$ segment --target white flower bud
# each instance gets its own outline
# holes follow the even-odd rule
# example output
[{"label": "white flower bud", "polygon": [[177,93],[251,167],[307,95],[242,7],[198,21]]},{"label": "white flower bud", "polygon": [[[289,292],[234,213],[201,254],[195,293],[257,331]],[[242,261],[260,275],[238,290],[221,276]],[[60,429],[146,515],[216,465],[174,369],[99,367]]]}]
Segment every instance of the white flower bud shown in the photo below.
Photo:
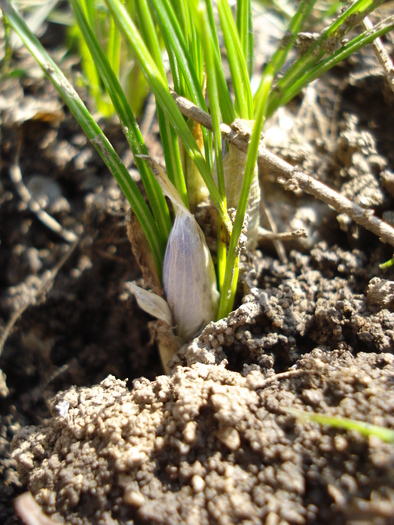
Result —
[{"label": "white flower bud", "polygon": [[152,158],[145,156],[139,156],[148,160],[164,193],[173,203],[176,213],[176,217],[168,239],[164,260],[163,273],[163,287],[169,310],[163,304],[164,300],[154,294],[144,291],[133,285],[133,290],[141,308],[171,325],[171,320],[175,327],[176,333],[183,341],[187,341],[194,337],[211,321],[215,319],[219,301],[214,265],[203,233],[193,216],[184,204],[174,185],[169,180],[164,170]]},{"label": "white flower bud", "polygon": [[163,284],[165,295],[175,322],[177,334],[185,341],[189,340],[198,334],[210,321],[214,320],[218,306],[219,294],[217,290],[215,272],[211,256],[202,231],[193,216],[179,207],[174,224],[169,236],[164,260],[163,275]]}]

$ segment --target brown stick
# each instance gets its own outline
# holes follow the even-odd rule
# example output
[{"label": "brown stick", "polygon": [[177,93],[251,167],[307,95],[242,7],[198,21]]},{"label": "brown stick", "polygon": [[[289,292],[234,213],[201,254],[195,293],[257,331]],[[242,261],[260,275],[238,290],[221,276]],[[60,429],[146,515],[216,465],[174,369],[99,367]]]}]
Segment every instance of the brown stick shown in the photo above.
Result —
[{"label": "brown stick", "polygon": [[[384,74],[389,84],[391,89],[394,94],[394,66],[392,61],[382,42],[381,38],[376,38],[371,44],[374,50],[376,56],[384,72]],[[366,30],[369,30],[373,28],[373,24],[368,17],[364,17],[363,24]]]},{"label": "brown stick", "polygon": [[30,493],[26,492],[16,498],[15,503],[15,508],[18,515],[23,521],[27,525],[57,525],[61,523],[60,521],[56,521],[51,518],[43,512]]},{"label": "brown stick", "polygon": [[291,231],[287,232],[278,233],[266,230],[260,226],[258,229],[258,236],[259,240],[266,240],[277,241],[275,240],[288,241],[293,240],[299,238],[306,238],[307,236],[305,230],[301,229]]},{"label": "brown stick", "polygon": [[[382,220],[374,216],[374,210],[364,208],[346,198],[331,188],[299,170],[267,150],[261,141],[258,153],[258,161],[260,165],[270,169],[277,177],[277,181],[288,190],[293,190],[301,189],[329,205],[339,213],[345,213],[355,222],[379,237],[380,241],[394,246],[394,228]],[[251,131],[240,120],[236,120],[231,127],[225,124],[221,124],[222,138],[233,144],[243,151],[247,151]],[[187,99],[172,91],[173,97],[182,114],[198,122],[208,129],[212,130],[212,123],[210,115],[199,108]]]}]

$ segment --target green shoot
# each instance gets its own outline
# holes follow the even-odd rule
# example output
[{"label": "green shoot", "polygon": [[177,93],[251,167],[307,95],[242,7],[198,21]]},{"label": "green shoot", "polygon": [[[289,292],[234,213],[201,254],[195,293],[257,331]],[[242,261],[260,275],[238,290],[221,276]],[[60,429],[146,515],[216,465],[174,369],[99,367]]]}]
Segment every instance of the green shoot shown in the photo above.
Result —
[{"label": "green shoot", "polygon": [[[119,0],[106,0],[115,20],[128,43],[132,48],[145,74],[152,91],[155,95],[158,103],[165,112],[188,153],[197,166],[223,221],[230,232],[231,230],[231,225],[226,208],[221,198],[208,165],[200,151],[193,136],[169,91],[167,82],[160,73],[156,65],[127,12]],[[186,187],[184,180],[175,185],[183,199]]]},{"label": "green shoot", "polygon": [[388,269],[394,266],[394,256],[393,258],[379,265],[380,268],[383,269]]},{"label": "green shoot", "polygon": [[139,171],[153,211],[160,235],[160,243],[164,251],[171,225],[168,208],[162,192],[149,167],[137,155],[147,155],[148,151],[144,142],[137,123],[115,74],[106,56],[102,50],[86,18],[78,0],[71,0],[75,15],[85,42],[90,51],[99,73],[120,119],[126,138],[135,157],[135,161]]},{"label": "green shoot", "polygon": [[377,437],[381,440],[388,443],[394,443],[394,430],[360,421],[344,418],[315,413],[311,413],[289,408],[285,408],[284,410],[298,418],[318,423],[318,424],[330,426],[336,428],[358,432],[367,438],[371,436]]},{"label": "green shoot", "polygon": [[[293,82],[292,86],[288,89],[286,94],[281,99],[280,105],[285,104],[294,97],[307,85],[314,80],[322,76],[327,71],[357,51],[377,38],[383,36],[394,29],[394,15],[379,24],[352,39],[342,47],[325,59],[320,61],[317,65],[309,69],[301,76]],[[275,102],[271,102],[268,112],[269,116],[276,108]]]},{"label": "green shoot", "polygon": [[236,104],[236,109],[239,117],[248,120],[253,120],[253,106],[251,89],[249,79],[249,73],[247,67],[247,54],[249,51],[248,41],[241,43],[233,17],[227,0],[218,0],[218,7],[220,20],[224,38],[234,91]]},{"label": "green shoot", "polygon": [[[219,309],[219,318],[227,316],[233,307],[238,277],[239,257],[240,253],[239,241],[245,217],[250,190],[253,178],[262,128],[266,117],[268,102],[268,98],[271,92],[272,84],[276,73],[280,68],[284,62],[291,45],[291,42],[283,48],[279,46],[271,61],[266,67],[262,80],[255,99],[256,107],[254,118],[255,120],[254,127],[249,146],[246,160],[245,171],[240,194],[238,206],[228,251],[224,283],[221,292],[221,299]],[[291,40],[295,40],[302,26],[302,24],[313,5],[314,1],[308,0],[300,1],[297,11],[290,22],[290,29],[292,36]]]},{"label": "green shoot", "polygon": [[250,78],[253,72],[253,51],[254,43],[253,32],[252,13],[251,0],[237,0],[237,16],[236,23],[239,36],[243,51],[243,56],[246,61],[249,77]]},{"label": "green shoot", "polygon": [[[177,189],[186,205],[188,205],[188,199],[186,186],[182,167],[180,151],[176,132],[171,126],[169,118],[166,114],[162,106],[157,105],[157,113],[166,167],[170,179]],[[151,53],[153,60],[153,64],[157,66],[159,72],[162,78],[163,84],[168,90],[165,69],[162,60],[161,51],[153,20],[146,0],[140,0],[136,5],[136,11],[138,15],[138,21],[141,28],[141,35],[143,40],[137,39],[137,46],[140,44],[147,46],[140,51],[147,56]],[[148,77],[140,60],[139,64],[146,77]],[[126,37],[126,42],[131,43]],[[133,43],[130,47],[134,50]],[[152,87],[147,78],[149,86]],[[137,55],[137,60],[141,55]],[[134,23],[129,19],[132,25]]]},{"label": "green shoot", "polygon": [[384,0],[358,0],[352,4],[325,30],[321,34],[314,44],[295,62],[277,83],[275,89],[270,94],[270,102],[268,114],[270,115],[282,104],[282,100],[289,99],[287,95],[299,78],[313,68],[326,52],[327,46],[332,46],[338,44],[346,34],[374,9],[380,5]]}]

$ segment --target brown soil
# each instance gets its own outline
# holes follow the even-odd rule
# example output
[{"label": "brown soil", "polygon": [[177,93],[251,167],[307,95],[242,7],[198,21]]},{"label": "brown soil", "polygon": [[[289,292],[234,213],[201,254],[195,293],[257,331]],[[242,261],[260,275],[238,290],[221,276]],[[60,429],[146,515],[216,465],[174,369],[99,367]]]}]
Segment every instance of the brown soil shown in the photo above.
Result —
[{"label": "brown soil", "polygon": [[[256,254],[246,257],[237,308],[227,319],[208,325],[199,338],[184,346],[172,361],[172,375],[163,377],[156,346],[150,339],[148,317],[128,294],[125,282],[141,277],[124,230],[127,204],[91,146],[22,50],[17,62],[37,76],[2,81],[0,104],[2,113],[0,211],[1,245],[1,278],[0,319],[5,343],[0,359],[0,522],[9,525],[19,523],[13,508],[14,497],[28,488],[42,507],[57,520],[78,525],[197,524],[362,524],[387,525],[394,522],[393,446],[379,440],[297,419],[286,411],[287,407],[350,418],[394,429],[394,269],[383,271],[378,265],[393,256],[391,249],[369,234],[306,195],[285,193],[268,173],[261,173],[265,198],[281,231],[301,226],[308,230],[309,238],[286,245],[288,260],[280,262],[271,244],[260,245]],[[389,220],[394,208],[392,131],[394,124],[394,98],[381,76],[354,77],[353,71],[369,70],[375,56],[367,51],[315,85],[301,107],[295,105],[267,127],[267,144],[273,151]],[[75,247],[41,223],[23,201],[11,175],[17,161],[25,185],[66,230],[79,232]],[[132,160],[117,123],[100,122],[137,181]],[[53,195],[44,199],[36,187],[49,188],[49,176]],[[157,151],[157,136],[147,137],[152,151]],[[284,132],[283,118],[292,121],[291,131]]]}]

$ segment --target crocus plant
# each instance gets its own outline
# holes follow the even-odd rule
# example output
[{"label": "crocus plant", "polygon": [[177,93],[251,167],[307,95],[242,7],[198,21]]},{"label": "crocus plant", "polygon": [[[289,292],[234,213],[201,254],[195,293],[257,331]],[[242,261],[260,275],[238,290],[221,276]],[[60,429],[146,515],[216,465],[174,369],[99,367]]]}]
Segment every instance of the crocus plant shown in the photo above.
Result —
[{"label": "crocus plant", "polygon": [[[141,228],[153,261],[149,271],[157,285],[155,294],[132,284],[139,305],[161,320],[181,343],[192,339],[210,322],[227,316],[232,309],[239,275],[240,239],[246,231],[246,249],[253,250],[256,244],[260,207],[260,191],[257,174],[256,161],[264,122],[280,107],[300,93],[305,86],[357,50],[394,28],[393,16],[385,20],[372,29],[350,33],[384,0],[358,0],[344,4],[340,13],[289,67],[287,58],[308,18],[320,7],[316,0],[300,0],[290,19],[288,28],[271,59],[265,66],[259,85],[253,96],[250,78],[253,72],[253,32],[251,0],[238,0],[234,14],[227,0],[217,0],[214,7],[211,0],[107,0],[99,4],[121,37],[116,42],[117,49],[124,45],[140,67],[154,95],[166,169],[150,157],[128,99],[119,81],[119,62],[113,54],[113,46],[102,49],[94,30],[94,12],[98,0],[70,0],[80,33],[90,53],[102,85],[112,102],[140,173],[145,194],[141,193],[117,154],[71,85],[9,1],[0,0],[5,20],[16,32],[52,82],[121,187]],[[215,208],[217,216],[217,247],[215,268],[204,235],[192,213],[203,202]],[[232,125],[235,132],[240,121],[251,133],[247,153],[230,143],[222,144],[222,124]],[[176,101],[180,95],[198,109],[210,115],[210,129],[183,115]],[[225,49],[231,79],[225,77],[222,58]],[[169,58],[170,72],[165,69],[163,55]],[[169,355],[163,350],[162,360],[165,366]],[[219,46],[219,34],[223,36],[224,51]],[[328,14],[320,11],[320,19]],[[280,72],[286,63],[286,72]]]}]

